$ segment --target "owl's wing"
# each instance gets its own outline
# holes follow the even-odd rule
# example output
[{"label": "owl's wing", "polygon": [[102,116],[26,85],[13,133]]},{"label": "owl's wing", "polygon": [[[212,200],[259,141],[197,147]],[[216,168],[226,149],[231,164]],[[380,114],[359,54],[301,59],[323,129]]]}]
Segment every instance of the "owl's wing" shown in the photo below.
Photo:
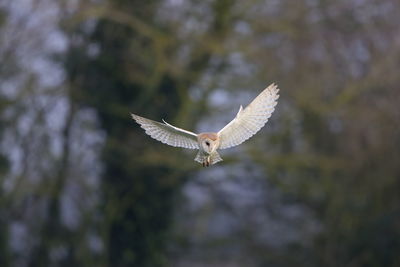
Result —
[{"label": "owl's wing", "polygon": [[244,142],[258,132],[266,123],[273,112],[277,103],[278,95],[279,90],[275,84],[271,84],[262,92],[244,109],[241,106],[238,113],[234,119],[222,129],[218,133],[220,140],[220,150],[238,145]]},{"label": "owl's wing", "polygon": [[169,124],[163,120],[163,123],[158,122],[144,118],[134,114],[131,114],[132,118],[145,130],[145,132],[153,138],[165,144],[176,147],[180,147],[192,149],[199,149],[199,147],[196,134],[192,132],[184,130]]}]

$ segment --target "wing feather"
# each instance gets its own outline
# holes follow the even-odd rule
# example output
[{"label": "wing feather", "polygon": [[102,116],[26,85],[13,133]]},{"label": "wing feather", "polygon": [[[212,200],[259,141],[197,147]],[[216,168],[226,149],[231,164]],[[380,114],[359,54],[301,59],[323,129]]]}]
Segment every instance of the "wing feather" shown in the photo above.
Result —
[{"label": "wing feather", "polygon": [[220,140],[220,150],[238,145],[244,142],[258,132],[267,122],[274,110],[277,103],[278,95],[279,90],[275,84],[271,84],[262,92],[243,110],[241,105],[238,113],[234,119],[222,129],[218,133]]},{"label": "wing feather", "polygon": [[158,122],[148,119],[139,116],[131,113],[132,118],[145,130],[146,134],[159,141],[165,144],[176,147],[180,147],[192,149],[199,149],[197,138],[197,134],[171,125],[163,120],[163,123]]}]

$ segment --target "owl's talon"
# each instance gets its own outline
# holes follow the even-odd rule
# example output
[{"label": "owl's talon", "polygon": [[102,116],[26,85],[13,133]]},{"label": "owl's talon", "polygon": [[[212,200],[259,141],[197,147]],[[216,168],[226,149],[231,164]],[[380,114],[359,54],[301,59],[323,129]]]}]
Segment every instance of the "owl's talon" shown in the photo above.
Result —
[{"label": "owl's talon", "polygon": [[211,159],[209,155],[206,159],[206,163],[207,167],[209,167],[211,162]]}]

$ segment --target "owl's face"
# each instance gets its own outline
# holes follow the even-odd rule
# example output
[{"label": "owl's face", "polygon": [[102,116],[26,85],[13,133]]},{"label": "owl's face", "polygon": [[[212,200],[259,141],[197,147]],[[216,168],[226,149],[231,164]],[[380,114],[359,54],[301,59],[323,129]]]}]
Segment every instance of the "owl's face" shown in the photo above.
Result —
[{"label": "owl's face", "polygon": [[219,138],[217,134],[218,133],[200,133],[198,136],[198,141],[200,146],[203,151],[209,154],[215,152],[219,145]]},{"label": "owl's face", "polygon": [[203,150],[208,153],[212,153],[212,152],[216,151],[217,147],[217,140],[213,140],[208,138],[204,138],[206,139],[201,140],[201,145]]}]

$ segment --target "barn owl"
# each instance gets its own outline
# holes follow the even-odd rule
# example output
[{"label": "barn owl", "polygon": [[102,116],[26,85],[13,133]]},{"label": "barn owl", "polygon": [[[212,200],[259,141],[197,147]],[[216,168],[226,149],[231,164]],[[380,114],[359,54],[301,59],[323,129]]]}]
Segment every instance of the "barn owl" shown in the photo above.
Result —
[{"label": "barn owl", "polygon": [[274,110],[277,103],[278,95],[279,90],[275,84],[272,84],[264,90],[245,108],[241,106],[235,118],[218,132],[206,132],[197,134],[174,126],[163,120],[163,123],[147,119],[131,113],[132,118],[143,128],[148,135],[155,139],[171,146],[199,150],[194,160],[207,167],[223,160],[217,152],[218,149],[224,149],[239,145],[257,133],[267,122]]}]

